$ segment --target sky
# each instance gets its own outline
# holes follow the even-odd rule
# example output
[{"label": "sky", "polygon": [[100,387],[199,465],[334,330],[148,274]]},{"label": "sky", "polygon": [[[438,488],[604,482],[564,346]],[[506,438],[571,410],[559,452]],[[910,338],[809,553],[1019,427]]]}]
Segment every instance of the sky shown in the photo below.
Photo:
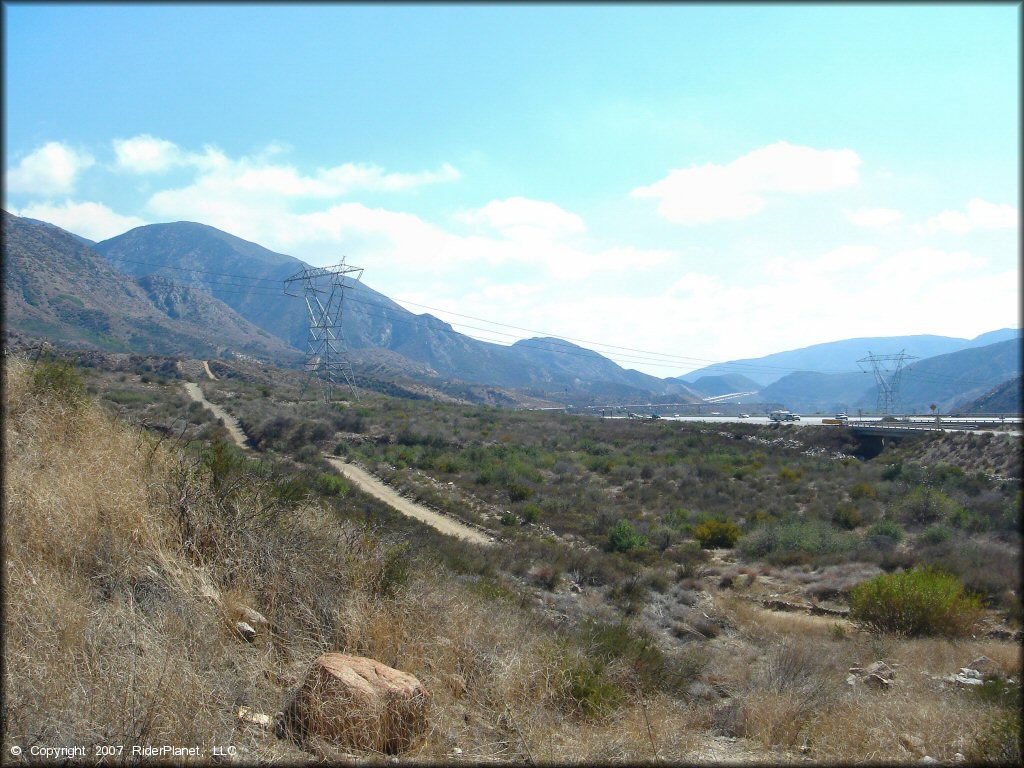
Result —
[{"label": "sky", "polygon": [[429,311],[471,336],[502,343],[540,334],[572,339],[629,367],[667,378],[705,365],[853,337],[935,334],[965,338],[1019,324],[1020,7],[1015,5],[356,5],[36,4],[4,3],[4,208],[99,241],[152,222],[199,221],[321,267],[345,260],[364,269],[363,282],[416,312]]}]

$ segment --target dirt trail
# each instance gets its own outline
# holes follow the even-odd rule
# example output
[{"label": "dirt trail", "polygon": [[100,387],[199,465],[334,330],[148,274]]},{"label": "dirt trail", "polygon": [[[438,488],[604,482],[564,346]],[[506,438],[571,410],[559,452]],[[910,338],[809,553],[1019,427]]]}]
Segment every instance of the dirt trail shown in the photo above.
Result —
[{"label": "dirt trail", "polygon": [[204,396],[197,383],[188,382],[183,385],[191,399],[202,404],[216,416],[222,420],[234,443],[243,449],[248,449],[246,437],[238,421],[219,406],[208,401]]},{"label": "dirt trail", "polygon": [[204,360],[203,365],[204,370],[210,380],[217,380],[217,378],[212,372],[209,366],[208,361]]},{"label": "dirt trail", "polygon": [[361,490],[374,496],[405,515],[415,518],[446,534],[455,536],[487,547],[493,543],[490,538],[474,529],[404,498],[391,488],[365,471],[336,457],[327,455],[327,461]]}]

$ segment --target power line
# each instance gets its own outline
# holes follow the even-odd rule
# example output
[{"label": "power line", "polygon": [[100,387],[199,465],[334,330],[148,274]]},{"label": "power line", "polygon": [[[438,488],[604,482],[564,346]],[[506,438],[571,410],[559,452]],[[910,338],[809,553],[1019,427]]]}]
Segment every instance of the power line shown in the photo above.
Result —
[{"label": "power line", "polygon": [[[583,339],[491,320],[402,299],[394,299],[396,303],[405,304],[458,317],[553,338],[545,339],[544,346],[528,344],[534,338],[472,325],[439,319],[448,325],[511,338],[519,342],[516,346],[584,357],[602,357],[617,362],[666,368],[676,368],[695,363],[713,365],[726,372],[772,375],[805,372],[828,374],[848,374],[865,372],[861,370],[820,369],[815,371],[765,364],[715,360],[640,349]],[[180,267],[117,256],[103,255],[106,260],[129,263],[156,268],[253,281],[249,283],[234,283],[226,281],[204,280],[203,286],[217,286],[213,294],[268,296],[281,296],[282,280],[245,274],[220,272],[194,267]],[[987,386],[990,383],[933,373],[919,374],[911,365],[902,374],[914,380]],[[353,295],[346,297],[346,301],[394,312],[394,307]],[[417,321],[352,309],[356,314],[412,325],[420,325]],[[615,353],[581,348],[568,341],[573,341],[633,353],[628,356]],[[487,343],[501,344],[500,340],[480,338],[445,328],[434,329],[469,337]],[[265,307],[260,316],[268,312]],[[422,317],[410,312],[413,317]]]}]

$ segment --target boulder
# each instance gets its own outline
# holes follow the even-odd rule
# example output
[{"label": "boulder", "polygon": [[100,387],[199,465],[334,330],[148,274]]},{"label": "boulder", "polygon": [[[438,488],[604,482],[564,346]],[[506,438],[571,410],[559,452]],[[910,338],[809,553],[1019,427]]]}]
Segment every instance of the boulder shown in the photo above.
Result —
[{"label": "boulder", "polygon": [[243,621],[237,621],[235,624],[235,628],[238,634],[244,638],[247,642],[254,642],[256,635],[256,630],[249,624]]},{"label": "boulder", "polygon": [[982,655],[966,665],[966,669],[976,670],[982,675],[996,674],[1000,672],[998,665],[986,656]]},{"label": "boulder", "polygon": [[869,687],[884,690],[890,688],[896,673],[893,668],[881,661],[877,661],[866,667],[853,667],[849,668],[850,675],[847,679],[847,683],[853,685],[859,680]]},{"label": "boulder", "polygon": [[326,653],[314,660],[303,682],[287,706],[284,714],[286,726],[297,736],[315,735],[335,742],[344,747],[381,753],[393,754],[411,749],[420,742],[426,733],[431,695],[415,676],[392,668],[372,659],[339,653]]},{"label": "boulder", "polygon": [[259,713],[248,707],[240,706],[236,716],[240,722],[257,726],[264,730],[270,730],[273,726],[273,718],[265,714]]},{"label": "boulder", "polygon": [[236,615],[238,619],[247,623],[257,629],[262,627],[268,625],[268,620],[261,614],[257,611],[244,605],[238,605],[236,608]]}]

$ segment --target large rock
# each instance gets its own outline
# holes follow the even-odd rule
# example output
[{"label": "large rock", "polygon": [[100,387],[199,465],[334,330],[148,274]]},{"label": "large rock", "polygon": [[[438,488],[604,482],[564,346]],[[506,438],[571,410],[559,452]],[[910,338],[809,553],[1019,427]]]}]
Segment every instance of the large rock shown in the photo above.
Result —
[{"label": "large rock", "polygon": [[349,748],[392,754],[410,749],[421,741],[428,727],[428,715],[431,695],[416,677],[367,658],[338,653],[326,653],[313,662],[302,684],[284,711],[285,725],[300,736],[314,735],[329,739]]}]

